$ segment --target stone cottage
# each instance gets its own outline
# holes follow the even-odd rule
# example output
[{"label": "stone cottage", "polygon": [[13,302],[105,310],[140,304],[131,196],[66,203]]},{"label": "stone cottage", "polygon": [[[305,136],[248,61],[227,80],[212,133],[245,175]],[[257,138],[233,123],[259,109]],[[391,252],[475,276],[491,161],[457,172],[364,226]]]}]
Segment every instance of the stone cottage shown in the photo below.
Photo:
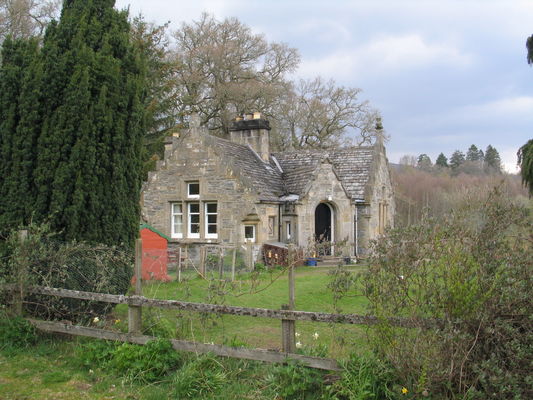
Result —
[{"label": "stone cottage", "polygon": [[200,126],[197,116],[191,119],[190,128],[179,135],[167,138],[164,158],[150,174],[144,186],[142,202],[143,220],[170,237],[169,247],[187,244],[192,248],[208,244],[239,244],[251,243],[257,252],[264,243],[293,243],[307,250],[317,241],[325,243],[326,255],[342,251],[343,256],[362,257],[367,254],[369,241],[383,233],[386,227],[393,225],[394,201],[385,149],[381,140],[369,147],[355,147],[327,150],[305,150],[271,153],[269,147],[270,123],[257,112],[235,120],[228,139],[213,136]]}]

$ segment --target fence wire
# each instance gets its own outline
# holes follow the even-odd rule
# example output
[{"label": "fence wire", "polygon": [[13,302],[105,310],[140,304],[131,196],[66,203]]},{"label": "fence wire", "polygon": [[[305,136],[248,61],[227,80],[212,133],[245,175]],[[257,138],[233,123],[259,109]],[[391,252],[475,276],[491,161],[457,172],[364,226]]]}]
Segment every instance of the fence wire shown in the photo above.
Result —
[{"label": "fence wire", "polygon": [[[33,237],[31,235],[18,242],[9,244],[5,250],[0,265],[0,280],[4,283],[15,285],[20,295],[31,286],[41,286],[97,293],[126,294],[130,287],[133,274],[134,252],[130,249],[75,242],[60,242],[49,238]],[[48,319],[65,319],[73,321],[89,320],[98,315],[106,314],[110,309],[109,305],[97,302],[73,299],[68,299],[44,295],[24,294],[24,312],[31,316]],[[11,303],[14,297],[4,294],[2,300],[4,304]]]}]

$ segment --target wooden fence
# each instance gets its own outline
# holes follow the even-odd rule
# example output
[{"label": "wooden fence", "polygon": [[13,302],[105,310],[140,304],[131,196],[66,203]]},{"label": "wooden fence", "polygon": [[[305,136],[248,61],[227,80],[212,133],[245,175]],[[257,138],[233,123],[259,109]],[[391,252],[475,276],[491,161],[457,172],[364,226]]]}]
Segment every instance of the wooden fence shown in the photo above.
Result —
[{"label": "wooden fence", "polygon": [[[295,354],[295,321],[307,321],[344,324],[371,325],[378,323],[378,318],[371,316],[300,311],[294,310],[294,266],[289,268],[289,305],[283,305],[280,310],[199,303],[170,300],[153,299],[142,296],[141,279],[135,279],[134,295],[127,296],[36,286],[23,288],[21,284],[0,285],[0,290],[9,291],[14,294],[14,308],[16,312],[22,310],[21,304],[24,300],[24,295],[28,293],[99,302],[128,305],[128,334],[97,328],[73,325],[68,323],[27,319],[38,328],[45,331],[143,344],[155,338],[141,334],[142,307],[155,307],[196,312],[267,318],[281,320],[283,352],[258,349],[238,348],[178,340],[171,340],[173,347],[177,350],[204,353],[210,352],[222,356],[271,362],[283,362],[289,359],[296,360],[309,367],[328,370],[340,370],[337,362],[332,359],[306,356]],[[430,328],[440,325],[438,320],[398,318],[386,319],[391,325],[403,327],[421,327]],[[141,277],[141,245],[137,242],[136,251],[135,276]]]}]

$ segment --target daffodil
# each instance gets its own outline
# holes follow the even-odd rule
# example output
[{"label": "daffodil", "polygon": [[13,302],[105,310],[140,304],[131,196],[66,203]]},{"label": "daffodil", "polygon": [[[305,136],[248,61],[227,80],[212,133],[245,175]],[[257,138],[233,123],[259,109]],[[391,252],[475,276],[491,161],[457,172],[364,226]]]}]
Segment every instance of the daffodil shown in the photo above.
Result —
[{"label": "daffodil", "polygon": [[300,337],[300,333],[296,332],[295,333],[295,337],[298,337],[296,338]]},{"label": "daffodil", "polygon": [[406,395],[408,393],[408,389],[405,387],[404,386],[401,390],[402,394]]},{"label": "daffodil", "polygon": [[96,324],[97,323],[100,321],[98,317],[94,317],[93,322],[94,323]]},{"label": "daffodil", "polygon": [[303,347],[302,343],[298,341],[295,345],[296,345],[296,348],[302,348]]},{"label": "daffodil", "polygon": [[317,340],[319,336],[320,335],[316,332],[314,332],[314,334],[312,336],[314,340]]}]

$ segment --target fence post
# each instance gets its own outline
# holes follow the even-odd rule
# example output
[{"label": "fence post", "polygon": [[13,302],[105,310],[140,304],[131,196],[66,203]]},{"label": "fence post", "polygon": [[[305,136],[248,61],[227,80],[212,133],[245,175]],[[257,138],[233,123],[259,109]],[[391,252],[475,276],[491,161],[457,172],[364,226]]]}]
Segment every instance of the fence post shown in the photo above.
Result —
[{"label": "fence post", "polygon": [[182,248],[180,247],[178,247],[178,272],[177,276],[178,282],[181,282],[181,278],[182,262]]},{"label": "fence post", "polygon": [[289,244],[288,249],[288,253],[287,258],[289,271],[288,272],[289,295],[289,306],[291,310],[295,310],[295,270],[294,272],[295,265],[295,261],[293,255],[293,250],[292,245]]},{"label": "fence post", "polygon": [[[135,248],[135,273],[134,271],[135,281],[134,294],[139,296],[142,295],[142,239],[136,239]],[[142,306],[131,306],[131,304],[128,308],[128,333],[140,333],[142,329]]]},{"label": "fence post", "polygon": [[250,241],[247,245],[247,254],[249,270],[252,271],[254,270],[253,255],[253,245]]},{"label": "fence post", "polygon": [[[25,249],[22,249],[22,254],[24,255],[23,260],[18,266],[17,275],[17,289],[14,295],[13,306],[13,311],[16,316],[22,316],[23,312],[24,292],[24,283],[27,278],[28,269],[27,262],[27,257]],[[18,237],[21,247],[27,239],[28,235],[28,230],[20,230],[18,233]]]},{"label": "fence post", "polygon": [[222,247],[220,247],[219,252],[218,266],[219,272],[219,279],[221,280],[223,279],[224,255],[224,248]]},{"label": "fence post", "polygon": [[205,278],[206,274],[206,248],[203,246],[201,246],[200,249],[200,263],[199,267],[200,273],[203,278]]},{"label": "fence post", "polygon": [[[282,319],[282,351],[286,353],[295,353],[296,348],[295,337],[295,320],[290,320]],[[290,308],[288,304],[283,304],[281,307],[282,310],[289,310]]]},{"label": "fence post", "polygon": [[233,249],[232,263],[231,268],[231,277],[232,283],[235,279],[235,275],[236,257],[237,248],[236,245]]}]

